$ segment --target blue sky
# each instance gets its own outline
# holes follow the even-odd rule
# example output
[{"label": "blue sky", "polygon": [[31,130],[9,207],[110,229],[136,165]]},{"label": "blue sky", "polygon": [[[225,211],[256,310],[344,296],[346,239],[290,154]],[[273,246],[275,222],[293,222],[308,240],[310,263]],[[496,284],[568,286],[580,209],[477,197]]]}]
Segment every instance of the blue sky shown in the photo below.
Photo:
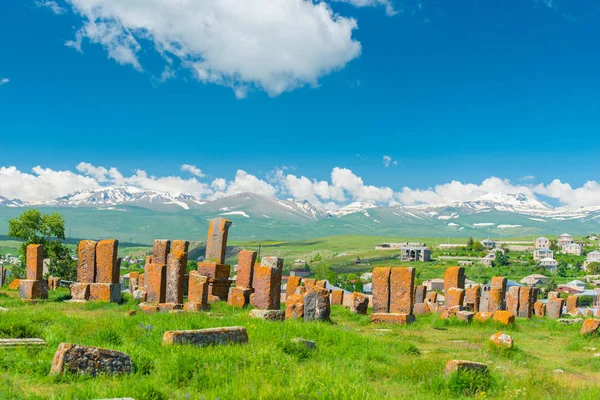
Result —
[{"label": "blue sky", "polygon": [[[288,38],[283,30],[244,35],[247,24],[255,32],[263,24],[260,6],[270,0],[253,0],[245,3],[251,9],[227,17],[244,28],[227,30],[214,24],[214,35],[201,40],[186,30],[173,28],[177,14],[144,32],[135,30],[127,11],[136,14],[152,4],[159,8],[164,0],[130,1],[131,9],[123,11],[110,0],[14,0],[0,4],[0,78],[9,80],[0,86],[0,167],[13,167],[25,174],[37,165],[57,171],[73,171],[80,162],[117,169],[127,177],[139,169],[156,176],[185,176],[180,165],[189,163],[201,169],[207,183],[219,177],[231,182],[239,169],[266,181],[278,168],[287,167],[284,173],[329,183],[334,167],[349,169],[367,185],[399,191],[406,187],[425,189],[454,180],[479,184],[490,176],[509,180],[515,185],[550,185],[555,178],[575,188],[596,180],[599,173],[600,94],[600,2],[552,0],[420,1],[351,0],[328,3],[331,11],[326,28],[335,28],[326,39],[311,32],[317,17],[324,18],[317,4],[278,14],[284,27],[293,22]],[[156,43],[172,34],[188,34],[187,49],[159,54]],[[189,63],[203,62],[201,54],[210,54],[209,79],[202,80]],[[551,194],[562,203],[589,205],[571,200]],[[104,7],[106,15],[87,8],[91,4]],[[276,56],[288,52],[290,66]],[[201,20],[203,11],[212,11],[210,5],[195,11]],[[121,47],[133,49],[135,61]],[[546,197],[552,190],[534,192]],[[228,76],[230,68],[243,72]],[[386,168],[383,156],[393,159]],[[234,44],[249,38],[247,45]],[[395,11],[386,13],[386,3]],[[120,55],[110,57],[111,48]],[[301,0],[280,0],[292,4]],[[162,82],[165,71],[171,76]]]}]

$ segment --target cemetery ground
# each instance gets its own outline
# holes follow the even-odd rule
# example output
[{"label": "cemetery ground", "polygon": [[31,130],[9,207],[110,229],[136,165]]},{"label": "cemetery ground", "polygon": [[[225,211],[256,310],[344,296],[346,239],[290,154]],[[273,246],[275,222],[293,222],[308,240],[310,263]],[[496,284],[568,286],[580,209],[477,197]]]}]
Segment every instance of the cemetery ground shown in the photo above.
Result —
[{"label": "cemetery ground", "polygon": [[[0,398],[16,399],[132,397],[139,400],[147,399],[328,398],[342,399],[357,398],[456,398],[467,397],[509,399],[600,399],[600,349],[600,337],[580,337],[581,324],[565,325],[549,319],[518,319],[514,327],[498,327],[491,321],[464,325],[456,320],[440,320],[437,315],[417,316],[417,322],[408,326],[370,324],[368,315],[355,315],[340,306],[332,306],[332,323],[291,321],[279,322],[249,319],[247,310],[232,308],[223,303],[214,303],[209,313],[145,314],[137,310],[137,304],[126,294],[122,304],[95,303],[77,304],[63,302],[70,294],[66,288],[50,291],[50,299],[34,304],[21,303],[17,291],[0,289],[0,306],[10,310],[0,314],[0,338],[35,337],[46,341],[48,347],[0,349]],[[126,352],[133,358],[134,374],[116,377],[49,376],[53,354],[61,342],[95,346]],[[245,326],[250,340],[245,344],[198,348],[191,346],[161,346],[164,331],[179,329],[198,329],[225,326]],[[461,359],[486,363],[490,371],[489,376],[462,374],[444,377],[444,367],[450,359]],[[514,349],[500,351],[489,345],[486,340],[499,329],[511,335],[516,343]],[[316,341],[316,350],[312,351],[290,341],[298,337]],[[126,315],[131,310],[138,311],[134,316]]]}]

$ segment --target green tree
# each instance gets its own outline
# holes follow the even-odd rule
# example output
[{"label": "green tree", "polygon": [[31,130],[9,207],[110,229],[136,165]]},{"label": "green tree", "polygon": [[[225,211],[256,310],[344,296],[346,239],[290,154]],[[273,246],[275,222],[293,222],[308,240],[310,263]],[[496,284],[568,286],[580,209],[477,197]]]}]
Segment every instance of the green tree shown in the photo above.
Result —
[{"label": "green tree", "polygon": [[586,265],[586,271],[590,274],[597,275],[595,274],[600,274],[600,262],[592,262]]},{"label": "green tree", "polygon": [[498,251],[495,254],[495,258],[492,264],[494,268],[495,267],[499,267],[506,266],[510,265],[508,256],[503,253],[504,252]]},{"label": "green tree", "polygon": [[26,249],[29,244],[40,244],[44,246],[44,257],[50,259],[49,268],[50,275],[56,276],[66,280],[76,280],[77,268],[77,263],[72,257],[69,249],[62,242],[65,238],[65,221],[61,214],[55,212],[51,214],[43,214],[39,211],[35,209],[24,211],[20,216],[9,220],[8,236],[23,241],[19,251],[21,255],[21,260],[24,265],[25,259]]},{"label": "green tree", "polygon": [[469,251],[473,250],[474,243],[475,243],[473,238],[471,237],[469,237],[466,248]]},{"label": "green tree", "polygon": [[478,252],[484,251],[486,248],[481,242],[477,241],[472,245],[472,250]]}]

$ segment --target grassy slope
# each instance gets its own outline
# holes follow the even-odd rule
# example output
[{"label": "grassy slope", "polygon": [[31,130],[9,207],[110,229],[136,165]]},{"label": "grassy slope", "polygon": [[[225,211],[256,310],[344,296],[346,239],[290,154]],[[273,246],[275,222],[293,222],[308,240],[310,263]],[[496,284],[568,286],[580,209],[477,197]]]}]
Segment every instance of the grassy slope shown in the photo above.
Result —
[{"label": "grassy slope", "polygon": [[[218,303],[210,314],[165,314],[125,316],[125,311],[137,308],[131,300],[121,305],[95,304],[78,305],[60,302],[68,293],[65,288],[51,294],[51,301],[35,305],[21,304],[15,291],[0,291],[0,305],[12,310],[0,316],[0,337],[41,337],[49,343],[46,349],[13,349],[0,351],[0,398],[54,398],[58,399],[128,397],[139,399],[184,398],[198,399],[277,398],[423,398],[459,398],[463,393],[461,385],[447,383],[443,376],[444,364],[451,359],[464,359],[489,363],[493,382],[478,397],[534,399],[566,398],[595,399],[600,398],[600,359],[592,356],[600,346],[600,338],[580,338],[578,326],[566,326],[544,319],[521,320],[508,332],[514,337],[518,350],[507,353],[494,352],[486,344],[486,339],[499,329],[492,324],[463,326],[451,321],[441,321],[434,315],[418,318],[417,323],[408,327],[370,325],[367,316],[357,316],[338,306],[332,309],[332,323],[305,323],[301,321],[269,322],[249,319],[245,312]],[[132,356],[137,371],[132,375],[118,378],[48,377],[54,351],[60,342],[71,342],[120,350]],[[201,328],[244,325],[248,330],[250,344],[209,348],[177,347],[165,348],[160,345],[164,330]],[[295,336],[317,341],[317,350],[310,354],[288,346],[288,341]],[[554,373],[559,368],[565,373]]]}]

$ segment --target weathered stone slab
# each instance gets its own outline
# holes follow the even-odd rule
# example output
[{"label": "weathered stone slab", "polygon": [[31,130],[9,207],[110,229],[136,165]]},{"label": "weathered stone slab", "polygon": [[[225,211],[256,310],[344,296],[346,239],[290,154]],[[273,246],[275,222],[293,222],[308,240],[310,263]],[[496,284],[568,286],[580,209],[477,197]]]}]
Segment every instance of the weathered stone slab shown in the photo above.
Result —
[{"label": "weathered stone slab", "polygon": [[332,290],[331,293],[330,300],[330,304],[333,305],[343,305],[343,301],[344,291],[342,290]]},{"label": "weathered stone slab", "polygon": [[490,289],[489,294],[489,301],[488,310],[493,312],[505,309],[504,294],[500,289]]},{"label": "weathered stone slab", "polygon": [[494,311],[493,320],[496,322],[501,324],[506,325],[514,324],[515,318],[514,314],[508,311],[500,310],[495,312]]},{"label": "weathered stone slab", "polygon": [[118,240],[112,239],[106,239],[97,243],[96,250],[96,270],[95,283],[111,283],[118,284],[118,278],[116,281],[115,278],[119,274],[115,272],[115,268],[118,272],[118,259],[117,255],[118,251]]},{"label": "weathered stone slab", "polygon": [[504,293],[506,292],[507,284],[507,278],[503,277],[495,276],[497,277],[492,277],[491,283],[490,284],[490,288],[493,289],[497,289]]},{"label": "weathered stone slab", "polygon": [[153,244],[153,263],[160,264],[167,264],[167,259],[168,255],[171,251],[171,244],[170,240],[155,240]]},{"label": "weathered stone slab", "polygon": [[210,309],[210,304],[206,303],[192,302],[186,302],[184,305],[184,311],[188,312],[192,312],[209,311]]},{"label": "weathered stone slab", "polygon": [[26,249],[26,274],[27,280],[34,281],[43,279],[43,268],[44,250],[44,246],[40,244],[29,244]]},{"label": "weathered stone slab", "polygon": [[209,277],[201,275],[200,271],[190,271],[189,275],[188,296],[188,301],[195,303],[208,304],[208,284]]},{"label": "weathered stone slab", "polygon": [[445,305],[446,308],[450,308],[463,305],[464,299],[465,290],[460,288],[455,287],[451,287],[446,290]]},{"label": "weathered stone slab", "polygon": [[415,303],[413,309],[413,314],[418,315],[422,315],[430,313],[430,309],[428,305],[425,303]]},{"label": "weathered stone slab", "polygon": [[59,288],[60,286],[61,279],[57,277],[53,277],[52,276],[48,277],[48,286],[49,290],[55,290]]},{"label": "weathered stone slab", "polygon": [[287,297],[286,302],[285,319],[297,319],[304,318],[304,296],[300,294],[292,294]]},{"label": "weathered stone slab", "polygon": [[268,310],[254,309],[249,312],[249,316],[252,318],[261,319],[271,321],[283,321],[285,317],[285,311],[281,310]]},{"label": "weathered stone slab", "polygon": [[228,303],[230,306],[237,307],[241,308],[249,305],[250,301],[250,296],[253,290],[249,288],[235,287],[230,290],[228,299]]},{"label": "weathered stone slab", "polygon": [[370,319],[372,323],[389,323],[394,324],[405,325],[415,322],[415,317],[411,314],[404,314],[382,313],[374,313],[370,315]]},{"label": "weathered stone slab", "polygon": [[259,265],[255,270],[253,283],[254,287],[254,292],[251,296],[251,304],[258,309],[279,310],[280,308],[281,280],[281,270],[276,267],[274,267]]},{"label": "weathered stone slab", "polygon": [[128,374],[132,372],[133,368],[133,364],[130,356],[121,352],[99,348],[66,343],[61,343],[58,348],[55,354],[51,369],[51,374],[59,374],[68,373],[95,376],[100,375],[111,375]]},{"label": "weathered stone slab", "polygon": [[20,281],[22,280],[18,279],[13,279],[15,280],[12,280],[8,287],[11,290],[17,290],[19,289]]},{"label": "weathered stone slab", "polygon": [[580,332],[580,335],[590,335],[597,334],[600,328],[600,320],[588,318],[583,323],[582,328]]},{"label": "weathered stone slab", "polygon": [[[257,256],[257,252],[252,251],[248,250],[242,250],[238,255],[238,263],[237,270],[236,287],[245,288],[253,288],[253,275]],[[289,286],[289,280],[288,283]]]},{"label": "weathered stone slab", "polygon": [[286,296],[288,297],[291,295],[296,293],[296,289],[300,286],[301,282],[301,278],[298,276],[290,276],[286,284]]},{"label": "weathered stone slab", "polygon": [[518,317],[525,318],[531,318],[533,313],[533,305],[535,301],[534,294],[534,289],[530,287],[521,287],[519,291],[519,300]]},{"label": "weathered stone slab", "polygon": [[36,347],[45,346],[48,344],[44,340],[37,338],[9,338],[7,339],[0,339],[0,348],[28,347]]},{"label": "weathered stone slab", "polygon": [[456,314],[457,319],[463,322],[470,323],[472,322],[474,317],[475,313],[471,311],[458,311]]},{"label": "weathered stone slab", "polygon": [[143,312],[149,314],[158,313],[160,310],[158,304],[143,303],[139,303],[138,308]]},{"label": "weathered stone slab", "polygon": [[152,263],[145,266],[146,294],[147,302],[153,304],[164,303],[166,298],[166,264],[161,264]]},{"label": "weathered stone slab", "polygon": [[465,291],[465,296],[464,303],[467,308],[474,312],[478,312],[479,310],[480,301],[481,285],[475,285]]},{"label": "weathered stone slab", "polygon": [[496,347],[509,349],[513,347],[514,342],[512,337],[502,332],[497,332],[489,338],[489,342],[493,343]]},{"label": "weathered stone slab", "polygon": [[19,280],[19,292],[21,300],[33,300],[40,299],[40,300],[48,298],[48,286],[47,281],[43,280]]},{"label": "weathered stone slab", "polygon": [[564,303],[564,300],[560,298],[552,298],[548,300],[546,311],[547,318],[552,319],[558,319],[561,317]]},{"label": "weathered stone slab", "polygon": [[482,291],[480,297],[479,312],[486,312],[490,311],[489,308],[490,292],[488,291]]},{"label": "weathered stone slab", "polygon": [[373,313],[388,313],[390,308],[390,282],[391,268],[387,267],[378,267],[373,269],[372,274]]},{"label": "weathered stone slab", "polygon": [[490,319],[493,318],[493,312],[477,312],[474,316],[474,320],[479,322],[484,323]]},{"label": "weathered stone slab", "polygon": [[172,311],[183,311],[184,307],[182,303],[172,303],[166,302],[168,303],[160,303],[158,304],[159,312],[164,313],[168,313]]},{"label": "weathered stone slab", "polygon": [[313,290],[305,294],[304,299],[304,321],[328,321],[330,316],[330,303],[328,290],[315,287]]},{"label": "weathered stone slab", "polygon": [[576,296],[571,295],[567,297],[566,304],[566,311],[567,313],[571,311],[572,309],[577,307],[577,303],[578,297]]},{"label": "weathered stone slab", "polygon": [[171,243],[171,247],[170,252],[173,253],[189,253],[189,241],[183,240],[173,240]]},{"label": "weathered stone slab", "polygon": [[227,301],[229,290],[231,283],[229,279],[230,271],[231,267],[228,265],[209,262],[199,262],[197,271],[202,275],[209,277],[209,294],[218,297],[219,301]]},{"label": "weathered stone slab", "polygon": [[353,292],[351,297],[352,299],[350,307],[350,311],[353,313],[366,315],[367,311],[369,302],[369,297],[361,293]]},{"label": "weathered stone slab", "polygon": [[415,268],[410,268],[401,267],[399,268],[392,268],[390,274],[390,286],[389,290],[390,294],[389,312],[399,314],[412,314],[414,289]]},{"label": "weathered stone slab", "polygon": [[548,299],[556,298],[560,297],[559,296],[558,292],[553,291],[548,293]]},{"label": "weathered stone slab", "polygon": [[225,261],[228,233],[229,227],[231,226],[232,222],[221,217],[216,217],[218,218],[211,219],[209,225],[205,259],[210,262],[215,262],[224,265]]},{"label": "weathered stone slab", "polygon": [[302,281],[304,284],[305,290],[308,291],[312,290],[316,283],[316,279],[308,278],[303,278]]},{"label": "weathered stone slab", "polygon": [[260,264],[263,266],[267,266],[272,268],[276,268],[279,270],[283,270],[283,268],[284,260],[275,256],[266,256],[261,259],[261,260]]},{"label": "weathered stone slab", "polygon": [[162,346],[173,345],[193,345],[202,347],[216,345],[223,345],[241,343],[248,343],[248,337],[246,328],[238,326],[226,327],[192,330],[166,331],[163,337]]},{"label": "weathered stone slab", "polygon": [[446,364],[445,371],[445,375],[448,376],[455,372],[461,371],[468,372],[472,372],[485,374],[489,373],[487,365],[482,363],[463,360],[451,360]]},{"label": "weathered stone slab", "polygon": [[90,296],[90,283],[81,283],[77,282],[79,283],[74,283],[70,285],[70,289],[71,295],[72,300],[81,301],[88,301]]},{"label": "weathered stone slab", "polygon": [[534,312],[535,316],[540,317],[544,317],[546,314],[546,304],[541,302],[542,301],[536,301],[534,304]]},{"label": "weathered stone slab", "polygon": [[415,287],[414,299],[414,303],[417,304],[424,303],[427,295],[427,290],[426,286],[422,285],[419,285]]},{"label": "weathered stone slab", "polygon": [[326,287],[326,280],[319,280],[315,282],[315,287],[325,289]]},{"label": "weathered stone slab", "polygon": [[89,301],[101,301],[117,303],[121,301],[121,288],[120,284],[104,283],[94,283],[89,285],[90,292],[89,297]]},{"label": "weathered stone slab", "polygon": [[95,283],[96,267],[96,250],[97,242],[90,240],[81,240],[78,245],[78,260],[77,281],[81,283]]},{"label": "weathered stone slab", "polygon": [[465,277],[464,267],[450,267],[445,270],[444,275],[444,290],[446,293],[448,289],[453,288],[459,288],[464,289]]},{"label": "weathered stone slab", "polygon": [[184,294],[184,282],[187,266],[187,253],[183,252],[177,252],[171,251],[167,257],[166,274],[165,297],[165,302],[170,303],[183,304]]},{"label": "weathered stone slab", "polygon": [[437,292],[433,291],[431,292],[427,292],[425,300],[429,302],[437,302],[438,294]]}]

